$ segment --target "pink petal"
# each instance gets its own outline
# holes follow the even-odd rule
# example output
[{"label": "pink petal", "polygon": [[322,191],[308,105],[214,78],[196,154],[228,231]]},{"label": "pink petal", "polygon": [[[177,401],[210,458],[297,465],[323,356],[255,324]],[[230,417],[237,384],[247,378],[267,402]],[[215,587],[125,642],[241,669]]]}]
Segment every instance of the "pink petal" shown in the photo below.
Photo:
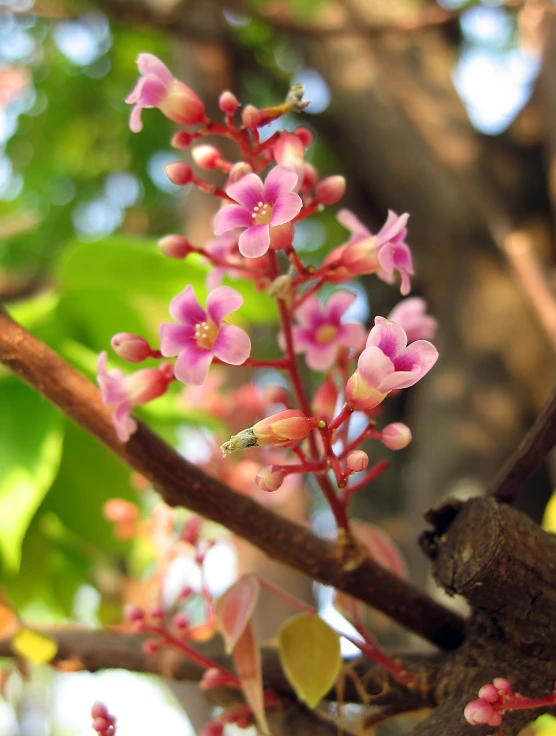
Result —
[{"label": "pink petal", "polygon": [[394,245],[388,242],[378,249],[378,260],[381,268],[384,273],[384,277],[391,280],[394,270]]},{"label": "pink petal", "polygon": [[349,209],[343,209],[338,212],[337,217],[338,222],[342,225],[354,235],[368,237],[372,235],[370,231]]},{"label": "pink petal", "polygon": [[138,105],[135,105],[131,112],[130,116],[129,125],[131,132],[137,133],[141,131],[143,127],[141,117],[141,113],[142,107]]},{"label": "pink petal", "polygon": [[234,325],[225,324],[220,330],[213,347],[214,354],[221,360],[232,365],[241,365],[249,357],[251,350],[251,342],[247,333],[242,329]]},{"label": "pink petal", "polygon": [[269,225],[264,224],[262,225],[256,225],[248,228],[240,235],[238,243],[240,253],[244,256],[250,258],[256,258],[265,254],[268,250],[270,243],[270,238]]},{"label": "pink petal", "polygon": [[408,273],[404,270],[400,268],[401,282],[400,292],[404,297],[410,293],[411,289],[410,279]]},{"label": "pink petal", "polygon": [[142,53],[138,55],[137,64],[139,71],[142,76],[150,75],[151,74],[159,78],[165,84],[170,85],[174,79],[172,74],[163,62],[159,58],[152,54],[146,53]]},{"label": "pink petal", "polygon": [[407,346],[407,337],[403,329],[397,324],[382,317],[375,317],[375,325],[370,332],[366,342],[366,347],[376,346],[386,354],[389,358],[393,359]]},{"label": "pink petal", "polygon": [[227,286],[222,286],[211,291],[207,298],[207,313],[211,320],[218,326],[219,326],[223,318],[240,308],[244,302],[243,298],[239,292],[232,288]]},{"label": "pink petal", "polygon": [[195,336],[194,327],[190,325],[185,325],[173,323],[164,323],[159,326],[159,331],[161,342],[161,351],[164,357],[172,357],[179,354],[191,345],[195,345]]},{"label": "pink petal", "polygon": [[305,358],[308,366],[313,370],[318,371],[324,371],[331,367],[337,355],[338,349],[338,345],[337,341],[321,344],[313,343],[309,349],[306,352]]},{"label": "pink petal", "polygon": [[410,274],[414,274],[411,250],[405,243],[398,243],[394,249],[394,264],[397,269],[406,269]]},{"label": "pink petal", "polygon": [[179,322],[189,325],[195,325],[206,320],[207,316],[205,311],[201,306],[197,299],[192,285],[187,285],[183,291],[172,299],[169,307],[169,311],[172,317]]},{"label": "pink petal", "polygon": [[362,349],[365,343],[366,331],[363,325],[359,323],[347,323],[342,325],[338,337],[341,344],[358,350]]},{"label": "pink petal", "polygon": [[213,358],[213,352],[209,350],[205,350],[194,346],[187,349],[180,353],[174,367],[174,373],[177,379],[186,384],[195,385],[201,385],[207,377],[210,365]]},{"label": "pink petal", "polygon": [[343,315],[356,299],[356,295],[347,291],[336,291],[331,295],[327,301],[325,311],[330,321],[334,323],[339,324]]},{"label": "pink petal", "polygon": [[137,428],[137,423],[130,415],[132,405],[126,402],[118,405],[115,410],[112,416],[112,422],[118,438],[122,442],[127,442],[131,434],[135,432]]},{"label": "pink petal", "polygon": [[271,226],[279,226],[291,221],[300,211],[303,204],[301,199],[298,194],[293,192],[280,195],[273,207],[270,223]]},{"label": "pink petal", "polygon": [[417,340],[410,345],[395,361],[395,366],[397,371],[405,371],[409,369],[413,374],[416,365],[418,372],[418,376],[414,379],[413,375],[407,378],[402,381],[402,384],[396,388],[406,388],[412,385],[429,372],[436,362],[438,358],[438,351],[430,342],[423,340]]},{"label": "pink petal", "polygon": [[[298,176],[296,172],[288,168],[281,166],[275,166],[269,173],[266,178],[263,189],[264,198],[264,202],[274,206],[278,199],[287,193],[291,193],[298,181]],[[283,223],[274,223],[278,225]]]},{"label": "pink petal", "polygon": [[426,314],[427,305],[426,301],[420,297],[412,297],[403,300],[396,305],[389,314],[388,319],[397,323],[404,327],[404,324],[412,325],[420,321],[422,317]]},{"label": "pink petal", "polygon": [[242,206],[238,205],[227,205],[220,209],[217,213],[214,219],[214,233],[219,236],[228,231],[240,227],[250,227],[253,221],[250,212]]},{"label": "pink petal", "polygon": [[230,185],[226,189],[226,193],[234,200],[251,212],[253,212],[255,206],[260,202],[264,202],[263,191],[263,184],[260,178],[255,173],[248,173],[236,182]]},{"label": "pink petal", "polygon": [[325,311],[318,298],[314,295],[312,295],[302,302],[302,303],[295,312],[297,322],[301,325],[315,329],[322,324],[325,318]]},{"label": "pink petal", "polygon": [[[314,337],[314,330],[315,329],[297,326],[292,326],[292,333],[295,352],[303,352],[313,346],[315,342]],[[279,338],[279,345],[282,350],[286,351],[286,345],[283,333],[280,333]]]},{"label": "pink petal", "polygon": [[370,346],[363,351],[358,361],[358,371],[362,379],[369,385],[374,388],[378,388],[383,392],[389,390],[380,388],[385,379],[395,372],[393,362],[382,351],[381,349],[375,346]]},{"label": "pink petal", "polygon": [[377,242],[380,244],[390,241],[400,235],[405,228],[409,217],[409,213],[405,213],[399,216],[389,209],[387,220],[386,222],[377,234]]}]

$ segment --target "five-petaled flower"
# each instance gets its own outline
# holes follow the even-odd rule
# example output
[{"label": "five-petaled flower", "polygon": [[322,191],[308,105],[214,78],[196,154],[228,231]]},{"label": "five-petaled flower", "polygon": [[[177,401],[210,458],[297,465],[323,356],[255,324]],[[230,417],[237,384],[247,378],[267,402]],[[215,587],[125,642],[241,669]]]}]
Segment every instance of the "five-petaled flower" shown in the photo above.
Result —
[{"label": "five-petaled flower", "polygon": [[137,64],[141,75],[135,87],[126,99],[127,104],[134,104],[130,119],[130,128],[134,133],[142,130],[141,112],[143,108],[158,108],[165,116],[173,121],[183,125],[193,125],[203,122],[205,118],[205,109],[204,104],[194,91],[182,82],[174,78],[172,74],[162,61],[152,54],[144,53],[138,55]]},{"label": "five-petaled flower", "polygon": [[367,411],[381,403],[390,391],[409,387],[421,379],[434,365],[438,357],[438,352],[432,344],[424,340],[417,340],[407,347],[407,335],[400,326],[382,317],[377,317],[373,328],[369,334],[365,349],[360,355],[357,369],[346,384],[346,399],[352,408]]},{"label": "five-petaled flower", "polygon": [[241,307],[244,299],[235,289],[225,286],[219,287],[208,293],[206,311],[199,304],[192,286],[188,286],[170,302],[170,315],[179,323],[163,323],[160,327],[161,351],[164,356],[178,356],[174,369],[176,378],[186,384],[201,385],[207,377],[210,365],[214,357],[228,364],[240,365],[249,357],[251,346],[250,338],[243,329],[227,323],[224,318]]},{"label": "five-petaled flower", "polygon": [[214,231],[217,236],[236,228],[246,228],[239,237],[239,249],[242,255],[251,258],[262,256],[268,251],[271,241],[271,229],[292,221],[302,208],[302,200],[293,190],[297,182],[297,173],[282,166],[277,166],[269,172],[264,183],[255,173],[247,174],[234,183],[227,186],[226,194],[237,203],[224,206],[216,215],[214,223]]},{"label": "five-petaled flower", "polygon": [[140,370],[127,376],[119,369],[106,370],[107,354],[103,350],[98,359],[97,366],[98,374],[97,379],[100,389],[102,401],[105,405],[114,407],[112,421],[118,437],[122,442],[126,442],[130,436],[137,428],[137,423],[130,415],[133,407],[144,404],[164,394],[173,378],[173,368],[171,364],[164,364],[159,368],[149,368]]},{"label": "five-petaled flower", "polygon": [[[295,313],[298,325],[293,327],[293,339],[296,352],[304,352],[308,366],[314,370],[324,371],[331,367],[337,356],[339,348],[343,346],[359,349],[363,346],[365,339],[365,329],[360,323],[352,322],[342,323],[342,318],[344,314],[356,299],[356,295],[346,291],[337,291],[330,296],[326,304],[322,305],[316,296],[308,297],[298,308]],[[280,341],[284,343],[282,335]]]},{"label": "five-petaled flower", "polygon": [[410,290],[410,275],[414,273],[410,249],[404,241],[408,232],[406,226],[409,215],[404,213],[400,216],[389,210],[387,221],[375,236],[359,220],[355,215],[345,208],[338,213],[338,221],[353,234],[348,243],[332,251],[323,262],[323,267],[329,269],[329,279],[335,283],[341,283],[360,275],[376,273],[379,278],[389,283],[394,282],[394,271],[399,271],[401,278],[401,294],[406,295]]}]

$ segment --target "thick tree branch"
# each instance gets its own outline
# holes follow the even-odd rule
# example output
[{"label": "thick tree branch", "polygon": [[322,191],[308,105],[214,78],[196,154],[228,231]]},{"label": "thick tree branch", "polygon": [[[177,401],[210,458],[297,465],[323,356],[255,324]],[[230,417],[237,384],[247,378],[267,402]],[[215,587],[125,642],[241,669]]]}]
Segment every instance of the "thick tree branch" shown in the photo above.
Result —
[{"label": "thick tree branch", "polygon": [[0,306],[0,361],[50,400],[130,466],[148,479],[170,506],[183,506],[226,527],[259,548],[272,558],[306,574],[317,581],[343,590],[388,615],[405,627],[444,649],[456,648],[461,642],[464,631],[463,621],[455,614],[435,602],[412,585],[389,572],[369,558],[355,570],[346,571],[338,561],[336,546],[317,538],[304,528],[265,509],[248,497],[238,494],[187,461],[142,423],[127,444],[117,440],[110,418],[111,412],[101,402],[99,393],[95,386],[61,359],[57,354],[13,321]]},{"label": "thick tree branch", "polygon": [[547,455],[556,444],[556,388],[550,395],[543,410],[512,456],[508,460],[501,469],[486,493],[509,505],[514,502],[519,491],[527,480],[543,463]]}]

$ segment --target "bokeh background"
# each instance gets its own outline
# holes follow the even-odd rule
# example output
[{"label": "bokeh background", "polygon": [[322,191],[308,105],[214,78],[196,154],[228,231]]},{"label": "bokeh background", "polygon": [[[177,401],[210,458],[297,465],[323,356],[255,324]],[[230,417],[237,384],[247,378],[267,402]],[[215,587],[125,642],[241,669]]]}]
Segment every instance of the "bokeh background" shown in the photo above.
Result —
[{"label": "bokeh background", "polygon": [[[144,132],[131,134],[125,98],[135,83],[138,52],[156,53],[207,102],[209,114],[218,116],[217,95],[228,87],[244,102],[262,106],[282,100],[292,82],[302,82],[311,103],[304,114],[284,121],[293,128],[302,123],[316,133],[310,159],[322,175],[342,173],[349,183],[344,203],[374,230],[381,226],[388,209],[411,213],[409,231],[416,267],[413,293],[425,297],[441,325],[437,342],[442,358],[426,381],[389,405],[387,419],[406,421],[413,428],[415,442],[392,461],[391,469],[358,498],[357,516],[382,525],[406,553],[413,580],[433,589],[414,541],[422,526],[421,511],[447,495],[468,496],[482,491],[532,423],[555,381],[556,335],[554,219],[556,202],[556,17],[551,0],[500,1],[350,0],[0,0],[0,299],[18,319],[92,379],[98,353],[123,329],[155,339],[157,325],[166,318],[168,301],[189,282],[203,293],[206,271],[200,261],[170,262],[156,250],[157,237],[181,231],[199,244],[211,236],[212,199],[169,183],[162,166],[182,155],[169,147],[173,126],[156,111],[144,113]],[[74,620],[91,626],[118,622],[123,601],[145,593],[159,554],[148,534],[120,540],[103,510],[111,497],[132,501],[148,519],[156,499],[117,461],[30,390],[0,368],[0,582],[25,619],[41,622]],[[208,709],[191,687],[162,688],[155,679],[121,672],[60,674],[37,669],[30,684],[11,676],[0,701],[0,734],[24,736],[75,736],[89,733],[90,702],[104,698],[119,717],[120,736],[195,733]],[[215,427],[177,392],[144,409],[141,415],[193,460],[202,456],[206,434]],[[255,568],[308,597],[315,594],[307,582],[271,568],[260,556],[229,541],[209,555],[208,574],[216,592],[232,580],[236,569]],[[305,260],[316,263],[345,236],[330,210],[297,228],[296,243]],[[245,313],[263,354],[275,350],[276,313],[269,298],[244,287]],[[389,312],[398,299],[397,291],[370,277],[350,286],[358,291],[357,315],[366,319]],[[319,497],[310,487],[302,500],[275,507],[300,519],[309,518],[319,534],[331,532],[331,521]],[[520,499],[521,507],[539,521],[553,486],[549,465],[532,480]],[[260,630],[270,638],[282,613],[275,604],[261,613]],[[166,584],[168,597],[191,573],[190,567],[175,567]],[[398,641],[386,621],[374,616],[371,624],[387,640]],[[322,609],[335,618],[327,591],[319,591]],[[260,371],[252,377],[261,387],[277,379]],[[547,734],[551,726],[545,719],[534,732]]]}]

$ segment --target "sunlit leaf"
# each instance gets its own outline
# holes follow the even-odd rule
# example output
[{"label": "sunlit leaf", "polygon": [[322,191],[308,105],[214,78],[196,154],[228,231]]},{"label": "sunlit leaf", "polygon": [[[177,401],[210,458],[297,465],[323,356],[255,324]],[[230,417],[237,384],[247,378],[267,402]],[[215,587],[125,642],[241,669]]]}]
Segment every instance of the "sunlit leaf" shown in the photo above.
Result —
[{"label": "sunlit leaf", "polygon": [[265,713],[260,652],[253,624],[249,621],[235,645],[233,655],[235,670],[240,680],[243,693],[258,722],[260,730],[264,733],[270,733]]},{"label": "sunlit leaf", "polygon": [[33,663],[38,664],[46,663],[54,658],[58,650],[58,645],[55,640],[47,636],[22,627],[12,639],[12,648],[17,655]]},{"label": "sunlit leaf", "polygon": [[556,492],[553,492],[551,497],[546,506],[543,517],[542,522],[542,528],[546,531],[551,533],[556,534]]},{"label": "sunlit leaf", "polygon": [[319,616],[302,613],[286,621],[279,631],[279,655],[284,672],[299,698],[307,704],[310,708],[314,708],[333,686],[338,676],[341,664],[340,637]]},{"label": "sunlit leaf", "polygon": [[15,573],[20,566],[22,542],[31,520],[58,472],[62,451],[64,421],[60,413],[42,397],[15,377],[8,377],[0,381],[0,499],[0,554],[5,569]]},{"label": "sunlit leaf", "polygon": [[217,625],[224,638],[227,652],[231,652],[248,624],[258,600],[260,588],[257,578],[254,574],[248,574],[243,576],[226,591],[218,600],[216,606]]}]

